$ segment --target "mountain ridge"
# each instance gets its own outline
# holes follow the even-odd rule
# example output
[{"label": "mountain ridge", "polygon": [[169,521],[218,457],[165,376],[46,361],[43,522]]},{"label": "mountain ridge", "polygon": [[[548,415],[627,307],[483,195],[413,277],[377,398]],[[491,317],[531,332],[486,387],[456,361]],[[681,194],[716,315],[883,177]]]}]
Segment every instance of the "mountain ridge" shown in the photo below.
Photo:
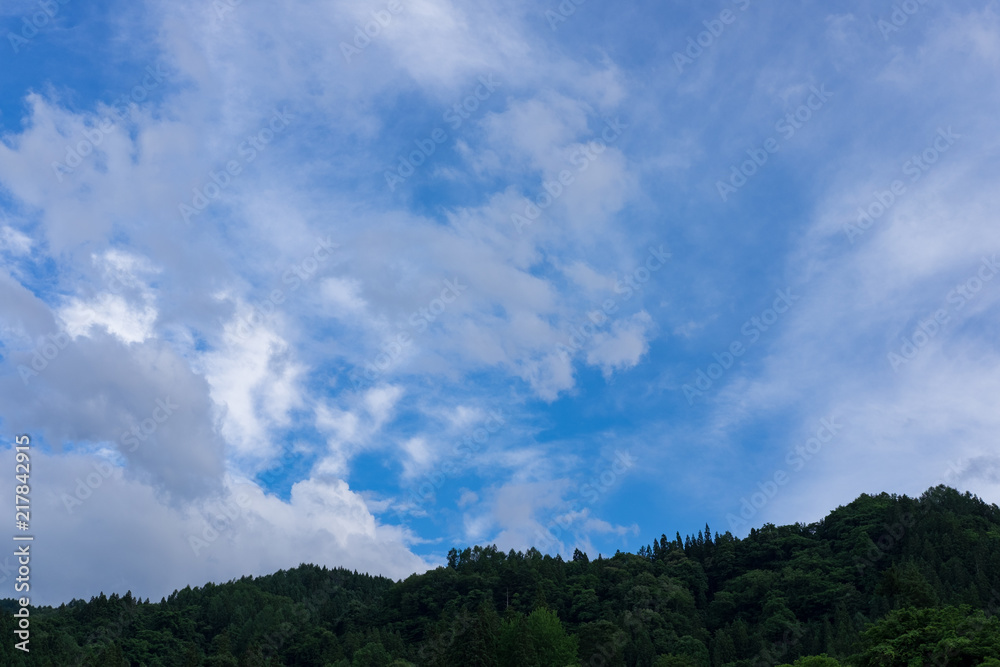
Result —
[{"label": "mountain ridge", "polygon": [[[115,592],[54,607],[32,608],[32,663],[5,644],[0,655],[8,665],[311,665],[346,667],[425,665],[608,665],[738,667],[795,662],[799,665],[906,665],[908,652],[949,665],[987,665],[1000,656],[1000,623],[992,616],[1000,607],[1000,508],[941,484],[915,498],[892,494],[862,495],[815,523],[754,527],[744,539],[706,529],[694,535],[659,538],[635,552],[592,559],[578,549],[568,560],[530,548],[524,552],[479,546],[450,550],[447,565],[399,581],[349,570],[305,564],[289,570],[175,591],[155,604]],[[14,626],[10,601],[1,601],[0,630],[10,635]],[[900,647],[893,643],[918,636],[926,643]]]}]

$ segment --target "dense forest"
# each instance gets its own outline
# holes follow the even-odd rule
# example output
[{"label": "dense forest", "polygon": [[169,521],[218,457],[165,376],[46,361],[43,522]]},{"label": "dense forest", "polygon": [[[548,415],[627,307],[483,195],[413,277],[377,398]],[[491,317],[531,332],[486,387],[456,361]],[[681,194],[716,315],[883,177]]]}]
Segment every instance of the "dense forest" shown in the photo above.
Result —
[{"label": "dense forest", "polygon": [[591,558],[577,550],[569,561],[536,551],[505,553],[492,546],[450,551],[447,566],[400,581],[306,564],[292,570],[177,591],[156,603],[117,593],[31,610],[31,656],[13,648],[15,601],[2,600],[0,664],[116,667],[120,665],[244,667],[273,666],[400,667],[408,665],[479,667],[615,667],[902,666],[1000,665],[1000,529],[1000,508],[941,485],[916,498],[884,494],[862,496],[813,525],[763,526],[742,539],[706,529],[688,537],[664,535],[636,553]]}]

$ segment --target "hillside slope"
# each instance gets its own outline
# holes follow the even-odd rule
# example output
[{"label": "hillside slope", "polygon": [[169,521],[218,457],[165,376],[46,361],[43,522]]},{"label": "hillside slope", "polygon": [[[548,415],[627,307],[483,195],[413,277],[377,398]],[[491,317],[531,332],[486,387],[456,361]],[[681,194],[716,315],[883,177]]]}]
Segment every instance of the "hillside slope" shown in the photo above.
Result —
[{"label": "hillside slope", "polygon": [[[905,665],[916,658],[924,664],[983,665],[1000,656],[1000,623],[989,615],[1000,607],[1000,508],[941,485],[916,498],[892,495],[862,496],[817,523],[755,529],[744,539],[705,530],[687,538],[662,536],[637,553],[592,559],[577,551],[569,562],[531,550],[522,553],[481,546],[449,553],[448,566],[400,581],[308,565],[266,576],[178,591],[157,604],[115,594],[33,611],[30,662],[6,640],[0,650],[0,663],[7,665],[288,665],[384,666],[395,665],[556,665],[739,667],[791,663],[803,656],[832,656],[801,661],[801,665]],[[15,624],[5,601],[0,630],[10,638]]]}]

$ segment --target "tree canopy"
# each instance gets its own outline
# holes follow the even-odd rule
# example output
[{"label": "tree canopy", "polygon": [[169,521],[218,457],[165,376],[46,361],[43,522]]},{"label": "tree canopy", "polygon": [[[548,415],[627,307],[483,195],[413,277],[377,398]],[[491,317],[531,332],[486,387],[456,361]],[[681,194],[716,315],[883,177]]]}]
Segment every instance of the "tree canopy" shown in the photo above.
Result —
[{"label": "tree canopy", "polygon": [[[994,615],[1000,604],[1000,508],[941,485],[916,498],[886,494],[862,496],[816,523],[753,528],[745,539],[706,528],[693,536],[667,538],[665,533],[635,554],[619,552],[609,558],[576,550],[568,561],[533,549],[505,552],[492,545],[451,550],[445,566],[396,582],[382,577],[313,565],[177,591],[155,603],[117,592],[32,610],[31,660],[8,640],[0,644],[0,665],[289,667],[295,665],[330,667],[557,667],[601,665],[607,667],[797,667],[953,665],[1000,666],[1000,622]],[[15,601],[0,600],[0,633],[13,637]]]}]

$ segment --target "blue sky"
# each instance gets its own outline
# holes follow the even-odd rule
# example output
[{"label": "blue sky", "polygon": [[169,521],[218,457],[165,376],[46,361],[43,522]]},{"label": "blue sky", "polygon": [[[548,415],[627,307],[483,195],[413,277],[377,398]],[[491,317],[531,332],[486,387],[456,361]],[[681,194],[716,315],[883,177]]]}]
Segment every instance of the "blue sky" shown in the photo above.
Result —
[{"label": "blue sky", "polygon": [[0,50],[0,432],[32,435],[37,601],[50,604],[116,589],[156,598],[180,587],[316,562],[402,577],[443,563],[448,549],[481,543],[553,553],[634,551],[664,533],[730,529],[739,536],[766,522],[813,521],[864,492],[917,493],[940,482],[1000,500],[998,306],[1000,132],[997,128],[1000,21],[997,2],[805,2],[779,9],[755,0],[702,3],[466,3],[450,0],[316,3],[86,2],[5,2]]}]

